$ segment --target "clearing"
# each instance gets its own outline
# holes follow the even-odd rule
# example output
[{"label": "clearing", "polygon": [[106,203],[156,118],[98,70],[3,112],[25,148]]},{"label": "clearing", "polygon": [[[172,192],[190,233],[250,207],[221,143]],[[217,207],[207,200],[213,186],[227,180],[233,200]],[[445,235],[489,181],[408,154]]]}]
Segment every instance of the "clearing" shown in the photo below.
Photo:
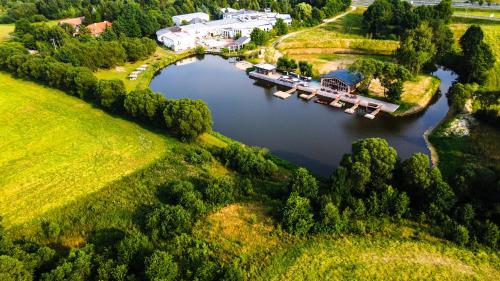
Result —
[{"label": "clearing", "polygon": [[10,39],[10,33],[14,31],[15,27],[15,25],[13,24],[0,24],[0,42],[2,42],[6,41]]},{"label": "clearing", "polygon": [[153,161],[165,153],[168,148],[168,139],[145,129],[134,123],[112,116],[60,91],[38,85],[34,83],[15,79],[4,73],[0,73],[0,169],[0,212],[6,226],[24,223],[37,217],[54,208],[62,206],[83,196],[97,191],[108,183],[117,179]]}]

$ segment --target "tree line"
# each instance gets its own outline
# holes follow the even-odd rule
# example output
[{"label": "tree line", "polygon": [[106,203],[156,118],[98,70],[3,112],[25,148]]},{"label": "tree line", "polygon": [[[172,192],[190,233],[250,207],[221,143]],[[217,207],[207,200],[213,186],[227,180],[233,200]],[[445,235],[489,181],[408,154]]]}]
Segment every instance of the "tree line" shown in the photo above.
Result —
[{"label": "tree line", "polygon": [[122,80],[98,80],[89,68],[76,66],[58,61],[50,56],[44,57],[30,54],[21,46],[17,43],[8,43],[0,46],[0,68],[13,74],[18,77],[35,81],[64,91],[69,94],[95,104],[108,111],[125,116],[146,124],[163,128],[176,135],[183,140],[188,141],[192,140],[201,134],[211,130],[212,121],[210,112],[205,102],[185,99],[177,100],[168,100],[158,93],[153,93],[150,89],[138,90],[127,93]]}]

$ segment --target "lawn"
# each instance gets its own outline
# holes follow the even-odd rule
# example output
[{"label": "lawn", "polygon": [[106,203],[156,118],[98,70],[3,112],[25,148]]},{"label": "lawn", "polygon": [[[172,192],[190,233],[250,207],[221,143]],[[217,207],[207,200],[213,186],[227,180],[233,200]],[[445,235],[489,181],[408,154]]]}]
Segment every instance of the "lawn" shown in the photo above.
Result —
[{"label": "lawn", "polygon": [[[158,46],[155,54],[147,59],[131,63],[127,63],[121,66],[110,69],[104,69],[98,70],[95,74],[98,79],[118,79],[124,81],[127,91],[130,91],[139,88],[143,89],[149,87],[149,84],[156,72],[167,65],[192,54],[191,52],[175,53],[171,52],[159,47]],[[139,75],[137,80],[129,80],[128,77],[131,72],[144,63],[149,65],[148,69]]]},{"label": "lawn", "polygon": [[399,46],[399,42],[390,40],[378,40],[366,38],[361,28],[362,14],[366,8],[362,7],[357,7],[357,9],[343,17],[333,22],[300,31],[282,41],[277,47],[280,51],[291,54],[308,53],[314,52],[317,53],[340,53],[359,54],[382,55],[391,55],[394,51]]},{"label": "lawn", "polygon": [[0,42],[2,42],[7,41],[10,37],[10,33],[13,32],[15,27],[14,24],[0,24]]},{"label": "lawn", "polygon": [[488,78],[484,86],[487,89],[491,90],[500,89],[500,22],[486,21],[476,21],[463,19],[459,19],[455,18],[450,26],[452,30],[457,41],[465,32],[470,25],[475,23],[480,25],[485,34],[485,40],[491,47],[496,56],[496,61],[495,65]]},{"label": "lawn", "polygon": [[0,175],[0,214],[4,219],[4,224],[10,226],[27,222],[54,208],[58,208],[89,194],[97,191],[107,184],[157,159],[169,149],[169,139],[142,128],[134,123],[110,115],[76,98],[68,96],[60,91],[43,87],[34,83],[15,79],[5,73],[0,73]]}]

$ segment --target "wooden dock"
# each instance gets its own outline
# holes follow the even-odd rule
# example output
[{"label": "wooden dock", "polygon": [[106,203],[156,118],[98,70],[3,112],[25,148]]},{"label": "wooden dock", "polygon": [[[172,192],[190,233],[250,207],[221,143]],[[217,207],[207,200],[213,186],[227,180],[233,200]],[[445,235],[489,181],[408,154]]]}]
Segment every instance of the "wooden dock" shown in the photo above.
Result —
[{"label": "wooden dock", "polygon": [[377,114],[381,111],[382,106],[380,104],[373,112],[365,114],[364,117],[368,118],[369,119],[374,119]]},{"label": "wooden dock", "polygon": [[339,94],[336,99],[335,97],[335,100],[330,103],[329,105],[333,107],[340,108],[342,107],[342,104],[340,103],[339,102],[341,98],[341,97]]},{"label": "wooden dock", "polygon": [[316,96],[316,91],[314,91],[310,94],[306,94],[304,93],[299,95],[299,97],[305,100],[310,100]]},{"label": "wooden dock", "polygon": [[359,106],[360,105],[360,101],[358,101],[360,100],[356,101],[352,107],[345,110],[346,113],[350,114],[354,114],[356,110]]},{"label": "wooden dock", "polygon": [[284,92],[282,91],[275,92],[273,95],[280,98],[285,99],[289,98],[293,93],[297,91],[297,87],[294,87]]}]

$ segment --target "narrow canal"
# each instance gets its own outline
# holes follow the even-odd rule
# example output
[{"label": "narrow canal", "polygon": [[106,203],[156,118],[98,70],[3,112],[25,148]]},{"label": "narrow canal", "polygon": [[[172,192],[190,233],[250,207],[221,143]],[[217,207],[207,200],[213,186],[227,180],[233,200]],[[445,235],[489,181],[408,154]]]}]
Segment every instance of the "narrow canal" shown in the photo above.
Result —
[{"label": "narrow canal", "polygon": [[[403,118],[395,118],[388,115],[380,114],[372,121],[360,115],[350,115],[339,109],[300,99],[296,94],[285,100],[274,97],[275,87],[265,85],[250,79],[244,71],[236,69],[234,65],[221,57],[209,55],[193,63],[181,65],[171,65],[163,69],[150,84],[151,90],[163,93],[168,98],[177,99],[181,98],[202,99],[208,104],[213,116],[214,130],[243,143],[267,148],[274,154],[298,165],[304,166],[321,175],[328,176],[338,164],[343,154],[350,151],[351,143],[357,140],[370,137],[386,138],[390,144],[396,148],[400,157],[404,159],[416,152],[429,154],[423,135],[426,130],[434,126],[442,120],[448,111],[448,104],[444,94],[440,94],[428,109],[416,115]],[[457,77],[452,71],[440,69],[434,74],[441,79],[440,92],[445,93]]]}]

